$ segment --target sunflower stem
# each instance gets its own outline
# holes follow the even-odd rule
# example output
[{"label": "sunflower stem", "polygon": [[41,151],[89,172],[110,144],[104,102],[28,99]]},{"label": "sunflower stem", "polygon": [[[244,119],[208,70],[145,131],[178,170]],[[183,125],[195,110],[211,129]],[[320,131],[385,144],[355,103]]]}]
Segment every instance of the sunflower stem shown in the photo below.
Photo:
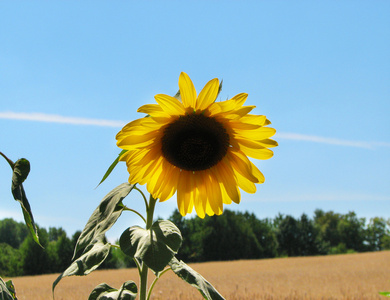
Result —
[{"label": "sunflower stem", "polygon": [[[147,287],[148,271],[148,267],[143,261],[142,264],[140,278],[140,300],[146,300],[148,295],[147,294]],[[150,197],[149,202],[147,206],[146,228],[149,231],[153,223],[153,218],[155,206],[157,199],[154,199],[151,194]],[[150,236],[152,240],[152,231]]]},{"label": "sunflower stem", "polygon": [[14,168],[15,163],[10,160],[6,155],[1,152],[0,151],[0,155],[4,157],[11,167],[13,170]]},{"label": "sunflower stem", "polygon": [[166,273],[166,272],[171,270],[171,268],[168,268],[164,270],[156,277],[151,285],[150,289],[149,290],[147,300],[150,300],[151,294],[154,287],[157,282],[162,275]]},{"label": "sunflower stem", "polygon": [[136,214],[146,223],[146,219],[137,211],[133,209],[129,208],[125,206],[124,209],[126,211],[130,211]]},{"label": "sunflower stem", "polygon": [[144,200],[146,208],[146,211],[148,211],[149,205],[145,195],[138,187],[134,187],[134,189],[138,191],[142,196]]}]

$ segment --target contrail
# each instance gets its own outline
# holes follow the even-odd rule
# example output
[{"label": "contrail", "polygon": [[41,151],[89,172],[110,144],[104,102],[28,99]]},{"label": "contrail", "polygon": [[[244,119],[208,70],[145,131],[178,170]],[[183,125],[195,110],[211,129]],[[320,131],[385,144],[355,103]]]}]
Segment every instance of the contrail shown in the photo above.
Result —
[{"label": "contrail", "polygon": [[334,138],[313,135],[309,135],[294,133],[277,132],[275,136],[276,139],[284,139],[300,141],[304,141],[320,143],[334,145],[354,147],[370,149],[374,149],[374,148],[379,146],[386,147],[390,147],[390,143],[384,142],[377,142],[357,141]]},{"label": "contrail", "polygon": [[78,125],[88,125],[93,126],[112,127],[119,128],[125,126],[126,122],[110,120],[98,119],[83,118],[73,117],[68,117],[54,114],[34,113],[27,113],[5,112],[0,112],[0,119],[9,119],[14,120],[33,121],[42,122],[67,124]]},{"label": "contrail", "polygon": [[[7,111],[9,112],[0,112],[0,119],[31,121],[77,125],[82,125],[120,128],[128,122],[123,121],[111,120],[97,119],[73,117],[68,117],[54,114],[36,113],[25,113],[13,112]],[[390,147],[390,143],[386,142],[377,142],[357,141],[334,138],[312,135],[308,135],[296,133],[277,132],[274,139],[280,140],[280,139],[320,143],[333,145],[355,147],[360,148],[373,149],[376,147]]]}]

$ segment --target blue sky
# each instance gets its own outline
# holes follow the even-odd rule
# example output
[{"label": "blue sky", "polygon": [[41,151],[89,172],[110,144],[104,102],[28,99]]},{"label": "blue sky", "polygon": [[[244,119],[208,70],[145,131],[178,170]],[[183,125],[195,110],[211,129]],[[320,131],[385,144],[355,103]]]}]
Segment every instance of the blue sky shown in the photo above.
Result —
[{"label": "blue sky", "polygon": [[[255,114],[265,114],[277,130],[275,138],[279,143],[271,160],[255,162],[267,179],[254,196],[242,192],[242,204],[225,206],[234,210],[254,212],[259,218],[272,218],[280,212],[298,217],[304,212],[311,216],[316,208],[343,213],[354,211],[361,217],[381,216],[390,219],[390,121],[390,2],[386,1],[73,1],[41,1],[28,2],[0,1],[0,150],[14,160],[23,157],[29,159],[32,167],[25,188],[37,223],[46,228],[50,226],[62,227],[70,234],[82,228],[104,195],[128,178],[126,167],[121,163],[107,181],[95,189],[102,176],[120,150],[115,146],[115,136],[121,125],[144,115],[135,112],[140,105],[154,102],[154,95],[160,93],[175,95],[180,71],[188,73],[199,92],[208,80],[217,77],[224,80],[220,100],[224,100],[244,91],[249,94],[247,105],[256,105]],[[10,216],[22,221],[22,213],[10,193],[11,170],[4,160],[0,165],[0,218]],[[108,234],[113,240],[128,226],[141,222],[137,216],[127,212]],[[176,206],[176,198],[156,207],[156,214],[167,218]],[[125,201],[128,206],[143,211],[143,200],[136,193]]]}]

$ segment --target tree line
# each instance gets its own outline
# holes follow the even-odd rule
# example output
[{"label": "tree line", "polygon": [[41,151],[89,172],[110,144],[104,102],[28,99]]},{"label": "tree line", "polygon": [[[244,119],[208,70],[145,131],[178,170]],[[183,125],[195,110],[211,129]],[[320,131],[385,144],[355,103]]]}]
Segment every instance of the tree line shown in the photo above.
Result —
[{"label": "tree line", "polygon": [[[176,209],[169,219],[180,229],[183,237],[183,243],[176,257],[189,262],[216,261],[228,260],[269,258],[291,256],[302,256],[385,250],[390,249],[390,221],[379,217],[372,218],[368,221],[363,218],[358,218],[355,213],[341,214],[330,211],[316,210],[312,219],[305,214],[298,218],[288,215],[279,215],[274,218],[259,219],[252,213],[244,213],[227,210],[220,216],[214,216],[201,219],[196,217],[184,219]],[[0,221],[0,276],[10,276],[31,275],[62,272],[70,265],[75,245],[81,232],[79,230],[69,238],[64,229],[51,227],[47,230],[38,226],[38,232],[43,249],[35,243],[24,223],[17,222],[8,218]],[[122,268],[135,266],[134,262],[119,249],[112,246],[109,256],[99,268]]]},{"label": "tree line", "polygon": [[[82,231],[77,231],[69,238],[63,228],[59,228],[51,227],[47,230],[38,226],[38,233],[40,242],[43,248],[36,243],[28,232],[26,225],[21,222],[17,222],[9,218],[0,220],[0,276],[6,276],[10,277],[26,275],[35,275],[53,273],[61,273],[71,264],[75,245]],[[123,253],[120,249],[112,248],[110,253],[106,260],[101,266],[101,268],[111,269],[136,266],[132,260]]]},{"label": "tree line", "polygon": [[181,259],[193,262],[269,258],[291,256],[307,256],[385,250],[390,249],[390,220],[378,217],[372,218],[367,222],[365,218],[358,218],[354,212],[343,214],[318,209],[314,212],[314,216],[311,220],[305,213],[299,219],[289,215],[280,214],[273,219],[259,219],[252,213],[244,213],[227,210],[220,216],[207,217],[203,220],[196,217],[189,219],[183,218],[177,210],[173,214],[170,219],[178,226],[183,236],[183,243],[177,256]]}]

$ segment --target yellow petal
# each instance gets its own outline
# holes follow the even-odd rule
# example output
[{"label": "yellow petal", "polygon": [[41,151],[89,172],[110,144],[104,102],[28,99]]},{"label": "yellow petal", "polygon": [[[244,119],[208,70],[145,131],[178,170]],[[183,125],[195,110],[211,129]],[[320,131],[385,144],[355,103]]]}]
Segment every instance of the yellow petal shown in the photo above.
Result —
[{"label": "yellow petal", "polygon": [[219,81],[217,78],[210,80],[205,86],[199,94],[196,105],[196,110],[200,110],[203,111],[215,101],[218,94],[219,86]]},{"label": "yellow petal", "polygon": [[227,192],[223,184],[221,182],[220,185],[222,197],[222,200],[224,204],[230,205],[232,202],[232,201]]},{"label": "yellow petal", "polygon": [[164,178],[165,180],[161,185],[161,190],[162,188],[160,199],[161,202],[165,201],[171,198],[175,193],[177,189],[180,172],[180,169],[172,165],[170,165],[171,170],[168,175]]},{"label": "yellow petal", "polygon": [[144,135],[160,129],[161,125],[162,124],[158,124],[152,120],[151,121],[152,123],[143,122],[138,126],[133,126],[122,129],[122,131],[117,134],[116,139],[122,139],[128,136],[135,135]]},{"label": "yellow petal", "polygon": [[207,109],[210,111],[211,115],[217,115],[215,114],[225,113],[233,111],[236,107],[235,102],[231,101],[227,100],[229,101],[215,102]]},{"label": "yellow petal", "polygon": [[177,201],[178,209],[181,215],[184,216],[186,215],[185,201],[187,200],[185,198],[186,194],[186,183],[185,181],[186,177],[184,176],[182,176],[182,171],[179,175],[178,187],[177,188]]},{"label": "yellow petal", "polygon": [[119,157],[119,161],[127,161],[129,157],[133,154],[133,151],[128,150]]},{"label": "yellow petal", "polygon": [[200,191],[197,185],[198,184],[199,174],[195,173],[193,175],[194,181],[195,179],[194,183],[193,200],[195,209],[197,214],[200,218],[204,218],[205,216],[205,210],[203,204],[202,197],[201,199]]},{"label": "yellow petal", "polygon": [[248,114],[244,116],[239,120],[244,123],[256,125],[263,126],[267,125],[266,122],[267,121],[266,116],[262,115],[254,115]]},{"label": "yellow petal", "polygon": [[210,216],[213,216],[215,214],[208,201],[207,203],[206,210],[206,214]]},{"label": "yellow petal", "polygon": [[278,146],[278,144],[275,140],[269,139],[265,139],[263,140],[259,140],[258,142],[265,147],[271,148],[269,147],[274,147]]},{"label": "yellow petal", "polygon": [[233,171],[231,166],[229,162],[226,158],[226,157],[221,161],[216,165],[216,166],[212,168],[212,171],[215,172],[216,177],[218,181],[219,182],[223,184],[226,191],[230,198],[231,199],[235,202],[239,202],[239,198],[236,179]]},{"label": "yellow petal", "polygon": [[228,151],[227,155],[230,162],[234,170],[242,175],[252,182],[256,183],[259,181],[258,180],[252,173],[250,160],[240,151],[233,148],[232,148]]},{"label": "yellow petal", "polygon": [[193,176],[191,176],[192,172],[182,170],[179,176],[177,194],[177,200],[179,212],[184,216],[192,211],[193,205],[193,190],[195,187],[194,183],[195,183]]},{"label": "yellow petal", "polygon": [[243,190],[248,193],[255,193],[256,191],[256,187],[254,183],[243,176],[236,170],[235,169],[235,173],[237,180],[238,186]]},{"label": "yellow petal", "polygon": [[166,174],[163,174],[163,169],[162,165],[163,157],[160,156],[158,160],[157,160],[153,163],[153,167],[148,174],[153,174],[147,184],[147,190],[148,190],[150,194],[152,194],[155,199],[159,198],[158,192],[159,186],[160,188],[159,183],[161,183],[162,177]]},{"label": "yellow petal", "polygon": [[277,132],[274,128],[264,127],[259,127],[261,128],[250,130],[243,130],[235,128],[233,129],[236,134],[244,138],[258,141],[259,140],[263,140],[268,138],[272,136]]},{"label": "yellow petal", "polygon": [[190,78],[186,73],[182,72],[180,75],[179,80],[179,86],[181,98],[183,102],[184,108],[191,107],[195,109],[196,101],[196,97],[197,97],[195,88]]},{"label": "yellow petal", "polygon": [[[135,159],[134,157],[133,161],[129,162],[129,166],[128,171],[129,169],[130,176],[133,180],[131,181],[136,181],[140,184],[142,185],[148,182],[154,174],[154,170],[157,166],[157,164],[161,157],[159,156],[153,156],[152,150],[145,154],[144,153],[142,158]],[[154,192],[150,191],[148,192],[152,193]]]},{"label": "yellow petal", "polygon": [[255,140],[252,140],[247,138],[243,138],[235,136],[234,138],[235,142],[236,140],[240,146],[240,147],[243,146],[255,149],[261,149],[265,148],[265,147]]},{"label": "yellow petal", "polygon": [[261,146],[252,147],[248,147],[248,145],[247,141],[244,141],[245,143],[246,144],[242,143],[239,142],[239,149],[246,155],[253,158],[257,159],[261,159],[263,160],[271,158],[273,155],[273,151],[269,149],[264,147],[262,148],[259,147]]},{"label": "yellow petal", "polygon": [[182,103],[180,101],[173,97],[167,95],[161,94],[155,95],[155,97],[156,102],[161,106],[161,107],[164,111],[166,113],[170,115],[183,115],[185,114],[185,110]]},{"label": "yellow petal", "polygon": [[237,187],[238,197],[238,202],[234,202],[237,204],[239,204],[241,200],[241,193],[239,189]]},{"label": "yellow petal", "polygon": [[229,120],[229,124],[232,129],[239,130],[250,130],[257,129],[261,127],[262,126],[258,125],[242,122],[242,118],[235,120]]},{"label": "yellow petal", "polygon": [[246,115],[256,107],[257,106],[245,106],[238,109],[234,110],[230,112],[223,116],[226,118],[231,119],[239,119]]},{"label": "yellow petal", "polygon": [[246,93],[241,93],[228,100],[229,101],[233,101],[235,104],[235,108],[239,108],[239,107],[243,106],[243,105],[245,102],[248,96],[248,94]]},{"label": "yellow petal", "polygon": [[145,113],[149,115],[151,115],[155,113],[162,113],[164,112],[160,105],[156,104],[146,104],[148,105],[144,105],[138,108],[137,112]]},{"label": "yellow petal", "polygon": [[214,116],[221,112],[222,110],[222,108],[220,104],[222,102],[214,102],[206,109],[205,114],[205,115],[209,117]]},{"label": "yellow petal", "polygon": [[261,171],[251,162],[250,161],[251,165],[251,169],[254,176],[258,179],[258,183],[264,183],[265,179],[265,178]]},{"label": "yellow petal", "polygon": [[[208,202],[213,213],[218,214],[222,213],[223,209],[222,195],[221,192],[220,186],[218,181],[213,173],[214,172],[207,172],[207,178],[205,178],[205,180],[206,188],[208,196]],[[206,211],[210,216],[208,207],[206,205]]]},{"label": "yellow petal", "polygon": [[131,146],[135,145],[138,147],[144,147],[153,143],[156,138],[157,138],[158,134],[157,132],[150,132],[150,133],[142,135],[133,135],[127,136],[117,141],[117,146],[123,149],[127,149],[132,147]]},{"label": "yellow petal", "polygon": [[161,125],[161,127],[167,124],[172,122],[175,119],[173,118],[177,118],[177,116],[168,116],[168,114],[165,115],[167,116],[150,116],[154,121]]},{"label": "yellow petal", "polygon": [[205,217],[207,202],[207,197],[208,199],[206,187],[204,180],[204,177],[205,171],[198,171],[195,178],[196,180],[197,198],[195,203],[194,203],[197,214],[200,218],[204,218]]},{"label": "yellow petal", "polygon": [[117,135],[117,136],[124,133],[124,132],[128,132],[126,131],[133,129],[131,128],[136,127],[140,125],[142,119],[137,119],[125,125]]}]

